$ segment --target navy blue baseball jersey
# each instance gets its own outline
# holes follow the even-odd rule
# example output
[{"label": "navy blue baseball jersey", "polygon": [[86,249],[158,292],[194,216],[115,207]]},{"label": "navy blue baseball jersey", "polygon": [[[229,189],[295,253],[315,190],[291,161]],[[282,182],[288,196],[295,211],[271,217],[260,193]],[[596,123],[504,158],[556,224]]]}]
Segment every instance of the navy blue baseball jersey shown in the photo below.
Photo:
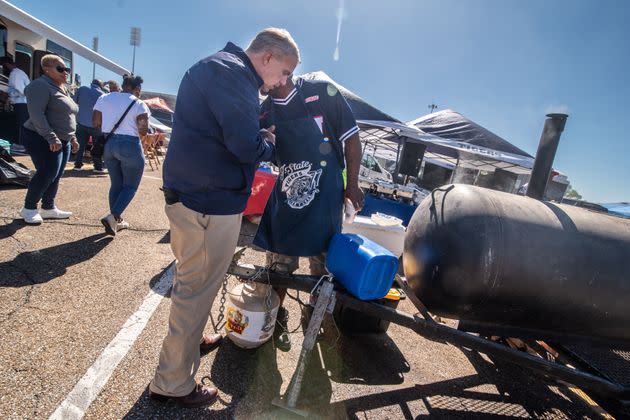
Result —
[{"label": "navy blue baseball jersey", "polygon": [[[343,96],[333,84],[323,81],[314,81],[298,78],[295,82],[296,86],[285,99],[277,99],[269,97],[261,104],[260,127],[267,128],[275,124],[274,118],[281,119],[285,121],[303,117],[304,111],[304,106],[297,101],[303,100],[309,113],[313,118],[322,132],[336,147],[337,152],[340,156],[340,162],[343,168],[343,142],[351,136],[359,131],[355,118],[348,104]],[[301,94],[297,94],[299,89]]]}]

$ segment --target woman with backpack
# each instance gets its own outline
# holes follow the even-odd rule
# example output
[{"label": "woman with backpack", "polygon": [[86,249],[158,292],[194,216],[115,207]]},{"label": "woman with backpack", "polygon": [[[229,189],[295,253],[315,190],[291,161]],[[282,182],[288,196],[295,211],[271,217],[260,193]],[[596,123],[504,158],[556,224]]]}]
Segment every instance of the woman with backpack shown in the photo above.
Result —
[{"label": "woman with backpack", "polygon": [[145,103],[139,99],[143,80],[140,76],[129,76],[125,75],[122,86],[122,92],[114,92],[101,96],[97,101],[94,107],[93,118],[93,127],[102,132],[104,136],[99,140],[105,143],[104,150],[104,160],[111,182],[109,193],[109,203],[110,213],[100,219],[107,234],[114,236],[120,230],[128,228],[129,224],[122,218],[122,214],[132,200],[137,190],[141,180],[145,163],[144,154],[140,138],[147,134],[150,111]]}]

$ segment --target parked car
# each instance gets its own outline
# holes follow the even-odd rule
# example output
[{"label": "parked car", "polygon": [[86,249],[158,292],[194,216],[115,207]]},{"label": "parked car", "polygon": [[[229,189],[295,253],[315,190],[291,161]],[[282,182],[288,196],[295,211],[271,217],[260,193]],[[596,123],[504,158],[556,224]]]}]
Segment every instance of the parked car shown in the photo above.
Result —
[{"label": "parked car", "polygon": [[382,179],[390,182],[392,181],[392,177],[391,173],[384,169],[382,165],[371,155],[364,155],[362,158],[359,175],[363,177],[367,177],[371,178]]}]

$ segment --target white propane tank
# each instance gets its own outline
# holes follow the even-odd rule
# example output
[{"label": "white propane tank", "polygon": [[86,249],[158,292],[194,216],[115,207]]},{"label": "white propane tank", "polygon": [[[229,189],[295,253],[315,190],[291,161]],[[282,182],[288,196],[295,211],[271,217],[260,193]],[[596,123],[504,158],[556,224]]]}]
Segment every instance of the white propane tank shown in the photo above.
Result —
[{"label": "white propane tank", "polygon": [[269,285],[252,282],[253,283],[240,283],[229,291],[225,317],[226,321],[225,328],[227,333],[227,337],[239,347],[249,349],[258,347],[270,339],[273,333],[280,301],[278,295]]}]

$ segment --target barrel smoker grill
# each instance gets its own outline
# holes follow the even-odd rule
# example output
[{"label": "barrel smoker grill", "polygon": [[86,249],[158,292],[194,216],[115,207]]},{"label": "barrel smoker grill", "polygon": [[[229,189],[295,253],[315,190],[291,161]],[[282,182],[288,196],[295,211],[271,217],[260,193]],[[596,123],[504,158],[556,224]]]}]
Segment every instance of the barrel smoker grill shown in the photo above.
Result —
[{"label": "barrel smoker grill", "polygon": [[[261,277],[265,268],[239,264],[240,251],[236,255],[227,273],[244,280],[257,281],[300,291],[319,293],[319,297],[307,329],[298,367],[280,405],[297,412],[296,403],[302,379],[304,362],[313,346],[325,312],[338,304],[370,316],[403,326],[432,341],[445,342],[517,364],[547,378],[574,385],[586,391],[608,411],[621,417],[630,416],[630,267],[630,223],[581,209],[566,207],[542,201],[556,150],[567,116],[562,114],[550,114],[545,122],[526,198],[467,185],[454,185],[438,188],[420,204],[409,224],[405,238],[404,265],[405,277],[397,281],[419,313],[411,314],[373,302],[358,300],[329,278],[282,274],[271,271]],[[459,320],[458,327],[454,328],[435,321],[432,314]],[[509,346],[495,338],[504,338]]]}]

